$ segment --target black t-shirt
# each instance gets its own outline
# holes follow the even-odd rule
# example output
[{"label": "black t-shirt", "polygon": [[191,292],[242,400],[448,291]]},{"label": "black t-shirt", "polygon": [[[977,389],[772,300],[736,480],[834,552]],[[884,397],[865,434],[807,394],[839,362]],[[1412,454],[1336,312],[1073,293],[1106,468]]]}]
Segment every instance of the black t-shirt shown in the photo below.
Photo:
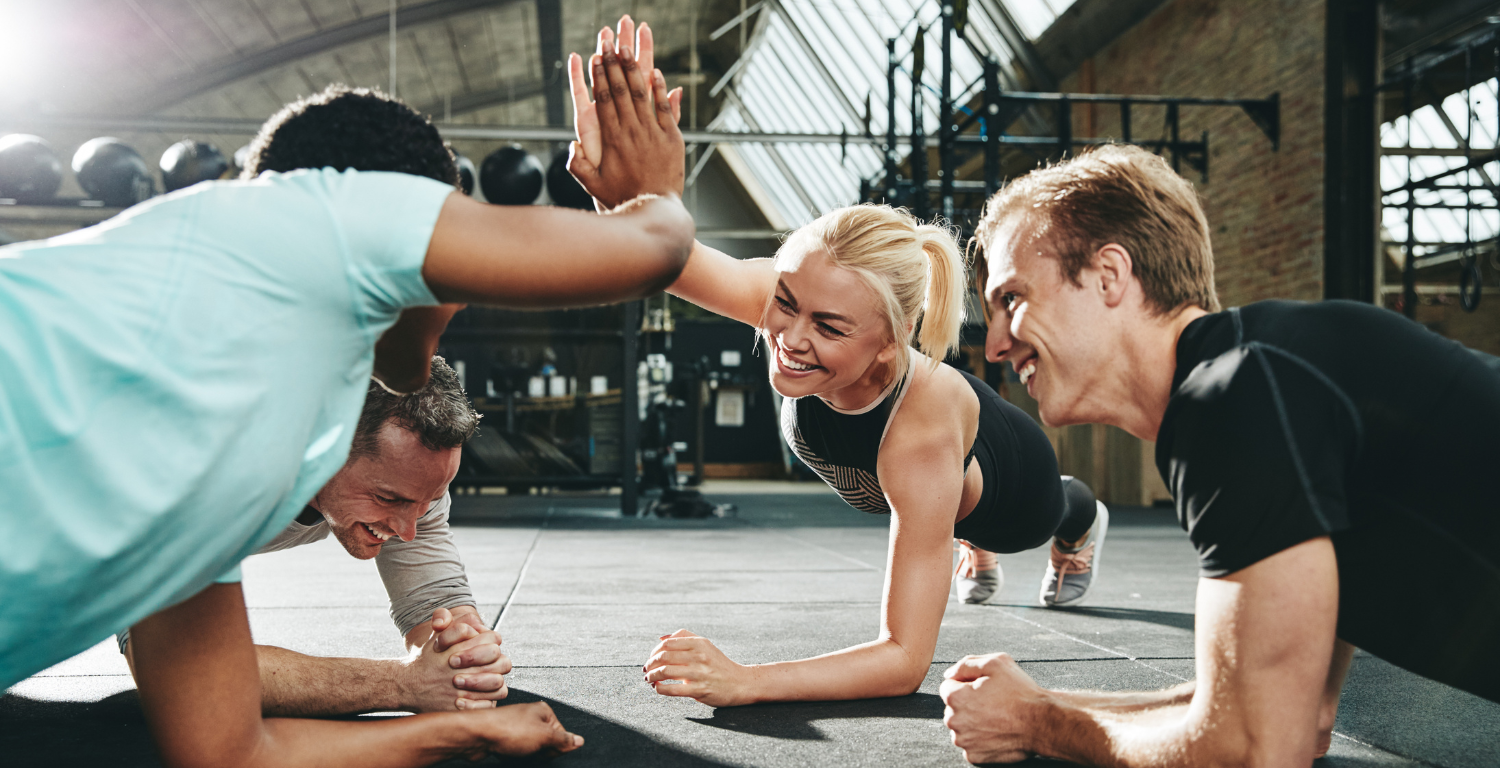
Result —
[{"label": "black t-shirt", "polygon": [[1500,395],[1500,362],[1437,335],[1394,313],[1361,303],[1268,301],[1199,318],[1179,338],[1172,394],[1158,436],[1156,463],[1176,501],[1179,519],[1198,551],[1203,577],[1225,576],[1308,539],[1330,534],[1339,564],[1340,594],[1338,634],[1342,639],[1413,671],[1500,702]]}]

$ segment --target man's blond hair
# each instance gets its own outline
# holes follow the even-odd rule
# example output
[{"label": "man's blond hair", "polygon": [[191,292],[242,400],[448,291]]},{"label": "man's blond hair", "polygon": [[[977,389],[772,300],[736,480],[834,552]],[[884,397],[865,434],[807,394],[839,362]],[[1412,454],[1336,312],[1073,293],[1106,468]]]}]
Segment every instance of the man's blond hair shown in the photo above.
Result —
[{"label": "man's blond hair", "polygon": [[980,247],[988,250],[1004,225],[1021,224],[1036,241],[1046,242],[1057,255],[1062,275],[1078,286],[1078,276],[1104,244],[1118,244],[1129,253],[1152,315],[1170,315],[1190,305],[1214,312],[1220,309],[1214,282],[1213,257],[1207,220],[1193,186],[1172,170],[1162,158],[1136,146],[1110,144],[1032,172],[1007,184],[987,204],[974,233]]}]

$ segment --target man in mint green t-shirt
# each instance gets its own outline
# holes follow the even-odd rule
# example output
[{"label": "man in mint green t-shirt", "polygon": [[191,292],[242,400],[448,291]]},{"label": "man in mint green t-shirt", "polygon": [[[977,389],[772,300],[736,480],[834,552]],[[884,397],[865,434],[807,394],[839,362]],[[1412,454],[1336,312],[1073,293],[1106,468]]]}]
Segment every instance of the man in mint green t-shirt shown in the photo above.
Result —
[{"label": "man in mint green t-shirt", "polygon": [[[446,315],[388,334],[377,360],[376,345],[406,309],[467,301],[519,307],[553,307],[636,299],[665,287],[683,267],[692,239],[692,222],[674,197],[648,198],[604,216],[551,208],[507,208],[474,202],[441,181],[400,173],[321,169],[199,185],[137,206],[106,223],[58,238],[0,248],[0,559],[0,689],[130,627],[141,702],[167,763],[223,765],[227,754],[250,765],[331,764],[416,765],[451,756],[573,748],[582,741],[564,731],[543,704],[421,715],[386,724],[261,719],[256,663],[238,583],[238,562],[282,531],[344,463],[370,375],[406,387],[414,361],[427,362]],[[618,117],[638,124],[634,145],[611,147],[605,159],[667,191],[681,182],[683,145],[674,123],[626,108]],[[386,149],[399,154],[421,140],[394,134]],[[393,515],[382,530],[410,530],[410,522]]]}]

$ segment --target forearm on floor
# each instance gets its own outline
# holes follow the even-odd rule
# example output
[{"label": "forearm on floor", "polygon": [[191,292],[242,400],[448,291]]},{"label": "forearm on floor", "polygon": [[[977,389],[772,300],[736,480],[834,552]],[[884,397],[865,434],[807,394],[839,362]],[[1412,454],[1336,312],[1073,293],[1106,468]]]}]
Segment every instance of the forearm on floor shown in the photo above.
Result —
[{"label": "forearm on floor", "polygon": [[756,702],[848,700],[910,695],[920,686],[931,666],[931,653],[919,658],[893,640],[882,639],[809,659],[749,666],[753,681],[752,696]]},{"label": "forearm on floor", "polygon": [[1154,691],[1127,691],[1119,692],[1097,691],[1057,691],[1053,694],[1073,707],[1120,714],[1143,712],[1149,710],[1190,703],[1196,687],[1195,681],[1188,681],[1170,688]]},{"label": "forearm on floor", "polygon": [[263,714],[268,717],[310,717],[354,714],[378,711],[396,711],[408,709],[399,685],[399,675],[404,665],[400,660],[323,657],[313,657],[278,647],[256,645],[261,683]]},{"label": "forearm on floor", "polygon": [[485,753],[460,713],[437,713],[398,718],[382,719],[377,722],[355,722],[274,718],[264,720],[255,754],[240,761],[240,766],[276,766],[280,768],[301,765],[358,765],[362,768],[400,768],[429,765],[449,759]]},{"label": "forearm on floor", "polygon": [[[1190,727],[1190,704],[1185,702],[1138,708],[1130,711],[1078,707],[1071,702],[1067,693],[1052,699],[1051,705],[1043,709],[1036,726],[1034,752],[1039,755],[1102,768],[1198,768],[1223,764],[1213,756],[1224,752],[1214,748],[1221,744],[1210,729]],[[1103,694],[1098,700],[1102,701],[1110,695]]]}]

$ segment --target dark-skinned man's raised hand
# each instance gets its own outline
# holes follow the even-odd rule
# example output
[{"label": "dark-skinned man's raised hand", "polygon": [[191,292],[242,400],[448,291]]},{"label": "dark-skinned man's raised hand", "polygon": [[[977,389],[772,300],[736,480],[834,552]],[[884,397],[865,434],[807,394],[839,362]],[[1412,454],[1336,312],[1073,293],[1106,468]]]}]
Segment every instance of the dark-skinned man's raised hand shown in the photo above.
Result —
[{"label": "dark-skinned man's raised hand", "polygon": [[685,176],[684,142],[677,126],[681,97],[680,88],[668,94],[663,74],[653,66],[654,46],[649,26],[642,23],[638,33],[628,15],[621,20],[618,36],[607,27],[600,31],[598,52],[589,58],[592,89],[584,84],[582,59],[576,53],[570,56],[569,66],[575,112],[575,126],[580,139],[572,144],[568,169],[594,198],[601,210],[609,210],[641,194],[681,195]]}]

